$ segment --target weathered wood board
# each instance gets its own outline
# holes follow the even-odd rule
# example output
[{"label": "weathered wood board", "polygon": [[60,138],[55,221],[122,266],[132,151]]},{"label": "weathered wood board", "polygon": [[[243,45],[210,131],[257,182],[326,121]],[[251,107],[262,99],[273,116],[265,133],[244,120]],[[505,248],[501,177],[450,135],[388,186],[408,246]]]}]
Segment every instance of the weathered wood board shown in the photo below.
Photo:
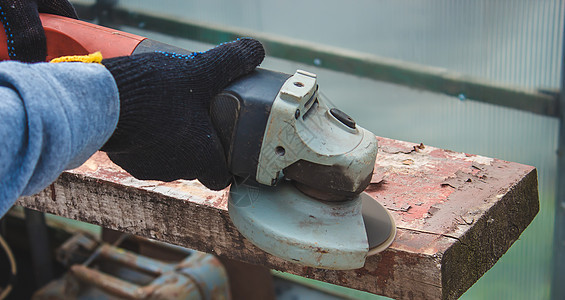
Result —
[{"label": "weathered wood board", "polygon": [[384,205],[394,215],[398,230],[397,237],[391,247],[382,253],[368,258],[365,266],[361,269],[346,271],[324,270],[301,266],[267,254],[253,245],[240,234],[230,221],[227,210],[227,190],[217,192],[211,191],[194,181],[177,181],[169,183],[137,180],[111,162],[104,153],[98,153],[77,169],[66,172],[53,184],[36,196],[19,198],[18,204],[29,208],[187,247],[221,256],[267,267],[322,281],[399,299],[455,299],[463,293],[496,263],[532,221],[539,209],[536,168],[529,166],[379,137],[379,152],[372,182],[366,191]]}]

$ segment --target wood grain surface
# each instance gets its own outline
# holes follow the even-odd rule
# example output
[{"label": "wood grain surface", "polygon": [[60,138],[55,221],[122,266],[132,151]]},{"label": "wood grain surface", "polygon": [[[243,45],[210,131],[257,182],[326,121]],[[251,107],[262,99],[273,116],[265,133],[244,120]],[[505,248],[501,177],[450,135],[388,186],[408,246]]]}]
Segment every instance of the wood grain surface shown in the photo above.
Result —
[{"label": "wood grain surface", "polygon": [[227,210],[227,190],[215,192],[207,189],[196,181],[181,180],[169,183],[137,180],[110,161],[104,153],[98,152],[79,168],[63,173],[56,182],[37,195],[20,198],[17,204],[33,209],[183,246],[201,251],[314,279],[398,299],[456,299],[477,281],[509,248],[533,219],[539,210],[536,169],[530,166],[379,137],[379,152],[372,181],[366,192],[383,204],[394,216],[398,231],[397,236],[391,247],[380,254],[369,257],[363,268],[349,271],[326,270],[306,267],[277,258],[260,250],[243,237],[231,223]]}]

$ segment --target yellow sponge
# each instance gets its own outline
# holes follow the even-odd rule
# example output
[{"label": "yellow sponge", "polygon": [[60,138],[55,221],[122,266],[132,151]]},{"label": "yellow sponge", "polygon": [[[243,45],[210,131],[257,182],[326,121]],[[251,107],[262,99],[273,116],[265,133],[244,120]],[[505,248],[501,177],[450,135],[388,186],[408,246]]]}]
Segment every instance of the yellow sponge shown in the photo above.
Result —
[{"label": "yellow sponge", "polygon": [[91,54],[86,55],[64,56],[52,59],[50,62],[52,63],[69,62],[75,62],[94,63],[98,63],[100,64],[103,58],[100,52],[96,52]]}]

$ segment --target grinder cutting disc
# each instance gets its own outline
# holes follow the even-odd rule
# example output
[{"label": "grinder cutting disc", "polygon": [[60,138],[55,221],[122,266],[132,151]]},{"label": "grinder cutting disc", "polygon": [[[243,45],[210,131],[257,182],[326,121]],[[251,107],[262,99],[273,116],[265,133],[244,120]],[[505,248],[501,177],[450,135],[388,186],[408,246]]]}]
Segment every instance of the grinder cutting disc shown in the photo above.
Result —
[{"label": "grinder cutting disc", "polygon": [[391,214],[379,203],[372,197],[365,193],[361,193],[359,196],[362,202],[362,214],[365,227],[369,244],[369,248],[368,257],[383,251],[391,245],[396,235],[396,228],[394,220]]},{"label": "grinder cutting disc", "polygon": [[[355,269],[363,267],[366,256],[383,250],[388,247],[394,238],[395,232],[394,222],[386,210],[368,195],[363,193],[351,201],[337,202],[327,202],[316,200],[303,194],[287,181],[282,181],[277,186],[271,187],[243,184],[233,184],[230,190],[228,205],[230,218],[241,234],[262,250],[287,260],[314,267],[329,269]],[[364,218],[370,227],[367,232],[364,223]],[[367,209],[367,213],[361,212]]]}]

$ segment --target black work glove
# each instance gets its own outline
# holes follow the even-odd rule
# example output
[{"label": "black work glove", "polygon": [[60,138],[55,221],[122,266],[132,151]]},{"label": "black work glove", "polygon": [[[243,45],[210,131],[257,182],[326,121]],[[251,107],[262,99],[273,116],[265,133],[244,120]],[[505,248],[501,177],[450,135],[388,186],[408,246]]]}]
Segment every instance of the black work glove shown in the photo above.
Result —
[{"label": "black work glove", "polygon": [[178,55],[169,53],[151,53],[106,59],[101,62],[113,75],[117,84],[120,96],[120,115],[117,128],[110,139],[101,150],[106,151],[110,159],[138,179],[152,179],[166,181],[181,179],[197,179],[210,189],[219,190],[229,185],[231,178],[226,162],[225,154],[216,131],[213,127],[209,113],[210,100],[235,79],[254,70],[264,58],[264,49],[257,40],[246,38],[218,46],[204,53],[194,53],[189,56]]},{"label": "black work glove", "polygon": [[11,60],[16,60],[24,62],[41,62],[46,60],[47,51],[45,34],[39,16],[39,12],[46,13],[55,14],[67,17],[78,19],[77,15],[72,5],[67,0],[0,0],[0,19],[6,32],[7,39],[8,53]]}]

